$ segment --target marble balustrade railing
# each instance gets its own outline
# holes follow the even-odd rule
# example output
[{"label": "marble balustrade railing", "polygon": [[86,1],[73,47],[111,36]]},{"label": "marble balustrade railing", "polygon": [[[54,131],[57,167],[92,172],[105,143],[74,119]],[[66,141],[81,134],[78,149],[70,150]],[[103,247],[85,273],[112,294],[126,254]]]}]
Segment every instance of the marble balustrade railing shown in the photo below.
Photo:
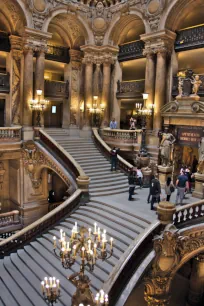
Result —
[{"label": "marble balustrade railing", "polygon": [[204,217],[204,200],[193,203],[187,204],[178,208],[177,209],[174,215],[174,219],[173,221],[175,225],[179,225],[185,222],[189,221],[202,217]]},{"label": "marble balustrade railing", "polygon": [[142,133],[142,130],[126,130],[116,129],[104,128],[102,131],[102,136],[105,137],[116,139],[119,139],[132,142],[132,141],[137,142],[138,142],[138,135]]},{"label": "marble balustrade railing", "polygon": [[16,142],[21,141],[22,137],[21,134],[22,127],[20,126],[18,127],[0,127],[0,139],[1,143],[3,141],[9,142],[10,141],[14,141]]}]

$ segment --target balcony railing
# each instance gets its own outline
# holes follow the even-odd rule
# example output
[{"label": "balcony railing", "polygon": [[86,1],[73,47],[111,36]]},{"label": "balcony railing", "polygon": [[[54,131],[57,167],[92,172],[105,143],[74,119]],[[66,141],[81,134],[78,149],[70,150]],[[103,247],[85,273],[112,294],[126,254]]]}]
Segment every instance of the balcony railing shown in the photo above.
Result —
[{"label": "balcony railing", "polygon": [[58,46],[56,46],[48,45],[48,49],[46,53],[46,59],[50,60],[55,61],[66,63],[69,63],[70,59],[69,54],[69,48]]},{"label": "balcony railing", "polygon": [[20,221],[19,211],[15,210],[10,212],[0,214],[0,235],[11,232],[13,232],[22,228],[23,227]]},{"label": "balcony railing", "polygon": [[[178,89],[178,76],[174,76],[173,79],[172,94],[173,97],[175,97],[179,94]],[[199,96],[204,97],[204,74],[200,74],[199,73],[200,79],[202,82],[202,83],[199,89],[198,94]]]},{"label": "balcony railing", "polygon": [[175,49],[177,52],[187,50],[193,49],[200,48],[204,47],[204,25],[199,25],[194,27],[188,28],[178,31],[176,40],[175,45]]},{"label": "balcony railing", "polygon": [[55,81],[45,80],[45,97],[65,98],[67,98],[69,97],[69,84],[67,80],[67,82]]},{"label": "balcony railing", "polygon": [[22,137],[21,136],[21,131],[22,127],[0,127],[0,142],[12,142],[10,141],[14,142],[18,142],[21,141]]},{"label": "balcony railing", "polygon": [[144,42],[139,40],[138,40],[129,43],[125,43],[125,44],[119,46],[119,53],[118,58],[119,62],[131,60],[141,58],[145,56],[143,56]]},{"label": "balcony railing", "polygon": [[134,80],[132,81],[124,81],[122,82],[118,81],[117,88],[116,98],[142,98],[142,93],[144,92],[145,84],[145,80]]},{"label": "balcony railing", "polygon": [[0,32],[0,51],[10,52],[10,42],[8,33],[2,32]]},{"label": "balcony railing", "polygon": [[8,74],[4,74],[0,73],[0,93],[9,93],[10,91],[10,75]]}]

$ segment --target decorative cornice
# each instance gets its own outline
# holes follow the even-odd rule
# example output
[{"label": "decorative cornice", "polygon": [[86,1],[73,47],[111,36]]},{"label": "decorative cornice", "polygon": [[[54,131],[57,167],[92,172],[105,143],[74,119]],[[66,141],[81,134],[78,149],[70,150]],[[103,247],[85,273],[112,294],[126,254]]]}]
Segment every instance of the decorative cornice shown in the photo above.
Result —
[{"label": "decorative cornice", "polygon": [[117,56],[119,49],[118,47],[108,46],[110,45],[102,46],[86,45],[88,46],[82,46],[81,49],[84,53],[83,63],[86,64],[90,63],[97,64],[101,64],[105,63],[110,64],[114,64],[117,59]]},{"label": "decorative cornice", "polygon": [[31,50],[37,52],[46,52],[47,50],[47,43],[48,39],[51,39],[52,35],[51,33],[46,32],[46,33],[39,30],[37,30],[25,27],[25,31],[23,36],[23,40],[24,50],[25,51]]}]

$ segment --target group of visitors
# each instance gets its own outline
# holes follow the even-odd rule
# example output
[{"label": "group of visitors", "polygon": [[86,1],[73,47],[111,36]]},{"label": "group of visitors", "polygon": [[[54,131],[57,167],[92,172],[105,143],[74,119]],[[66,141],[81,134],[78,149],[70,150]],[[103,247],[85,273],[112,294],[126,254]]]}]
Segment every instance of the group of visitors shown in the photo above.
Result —
[{"label": "group of visitors", "polygon": [[129,197],[128,199],[129,201],[133,200],[133,197],[132,197],[134,193],[136,185],[138,184],[140,186],[140,190],[142,188],[143,184],[143,176],[142,172],[140,168],[134,168],[134,167],[130,170],[128,178],[129,188]]}]

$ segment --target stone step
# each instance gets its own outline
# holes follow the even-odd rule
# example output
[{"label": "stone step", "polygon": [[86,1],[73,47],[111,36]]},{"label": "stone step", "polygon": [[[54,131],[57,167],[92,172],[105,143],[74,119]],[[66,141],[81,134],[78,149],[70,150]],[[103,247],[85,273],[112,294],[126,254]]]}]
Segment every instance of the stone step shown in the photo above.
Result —
[{"label": "stone step", "polygon": [[75,157],[76,161],[81,164],[83,163],[96,162],[96,160],[99,161],[108,161],[108,160],[99,154],[94,157],[91,155],[89,155],[81,157]]},{"label": "stone step", "polygon": [[116,179],[108,182],[104,181],[104,183],[101,183],[101,182],[97,184],[91,182],[89,188],[90,192],[94,192],[100,188],[104,190],[110,190],[107,188],[111,187],[110,188],[117,186],[121,186],[125,184],[127,182],[123,179],[119,180]]},{"label": "stone step", "polygon": [[[25,296],[29,299],[30,305],[36,306],[34,305],[47,305],[44,302],[39,290],[38,291],[34,290],[33,286],[27,281],[29,280],[25,279],[24,278],[20,272],[19,273],[18,269],[14,268],[13,264],[11,260],[11,257],[5,257],[4,260],[4,265],[5,269],[10,275],[14,281],[16,281],[18,287],[19,287],[23,294],[21,294]],[[17,256],[16,253],[15,256]],[[40,281],[39,284],[40,286]]]},{"label": "stone step", "polygon": [[[3,259],[1,266],[0,264],[0,268],[1,274],[0,272],[2,282],[6,288],[6,289],[13,298],[15,300],[15,304],[12,305],[20,306],[24,305],[28,306],[32,306],[34,304],[31,304],[30,300],[24,295],[22,290],[19,288],[18,284],[18,280],[14,280],[11,275],[7,272],[4,266],[4,261]],[[7,304],[4,305],[8,306]],[[7,257],[3,258],[6,259],[6,258]]]},{"label": "stone step", "polygon": [[94,163],[90,164],[88,163],[84,164],[80,164],[83,169],[88,171],[91,170],[91,171],[95,169],[102,169],[106,168],[109,169],[110,167],[110,165],[108,161],[95,161]]},{"label": "stone step", "polygon": [[[10,292],[4,284],[0,276],[0,305],[3,306],[11,306],[15,305],[17,306],[19,305],[16,300],[15,300]],[[1,267],[0,265],[0,269],[2,269]]]},{"label": "stone step", "polygon": [[129,190],[129,186],[127,182],[123,182],[120,184],[116,183],[116,184],[112,186],[110,184],[109,187],[105,187],[99,186],[91,188],[90,191],[91,194],[97,192],[109,191],[113,191],[113,192],[121,189],[126,188],[127,192]]},{"label": "stone step", "polygon": [[107,160],[98,158],[98,159],[87,160],[80,163],[81,167],[95,166],[100,165],[106,165],[108,164],[109,166],[109,162]]},{"label": "stone step", "polygon": [[122,177],[126,179],[127,181],[127,176],[121,172],[120,171],[114,172],[116,171],[111,172],[111,171],[106,172],[108,173],[103,173],[103,174],[101,173],[99,177],[98,174],[93,174],[91,175],[92,179],[92,182],[95,182],[99,180],[105,181],[104,180],[112,178],[112,179],[119,178],[119,177],[122,178]]},{"label": "stone step", "polygon": [[81,206],[79,210],[80,211],[84,212],[86,214],[94,214],[108,221],[115,223],[120,226],[123,225],[123,231],[127,230],[127,233],[135,237],[141,233],[142,229],[142,228],[138,226],[139,225],[134,223],[134,224],[129,222],[129,220],[125,219],[120,215],[114,212],[113,211],[110,215],[109,211],[105,210],[100,210],[100,208],[95,206],[87,205],[89,206]]},{"label": "stone step", "polygon": [[118,208],[117,202],[115,206],[108,203],[107,203],[93,199],[87,203],[87,206],[96,207],[100,209],[100,210],[104,210],[111,213],[112,214],[120,216],[125,220],[126,220],[129,222],[137,225],[143,229],[144,229],[150,225],[151,223],[148,219],[142,218],[144,217],[139,216],[133,212],[125,210],[125,211],[119,207]]},{"label": "stone step", "polygon": [[110,191],[94,192],[90,192],[90,196],[92,197],[96,197],[109,196],[118,194],[123,193],[127,193],[128,191],[128,189],[126,188],[121,188],[120,190],[114,191]]},{"label": "stone step", "polygon": [[96,149],[91,149],[93,150],[88,149],[84,149],[82,148],[76,149],[78,150],[71,148],[73,149],[67,149],[63,147],[68,152],[71,154],[74,153],[75,157],[77,154],[77,156],[85,154],[88,154],[89,156],[95,153],[98,153],[98,150]]},{"label": "stone step", "polygon": [[71,155],[75,157],[76,158],[81,158],[86,157],[84,158],[88,157],[91,158],[89,157],[94,158],[100,158],[101,156],[101,154],[97,151],[93,152],[92,150],[90,154],[90,151],[86,151],[88,152],[78,153],[79,152],[75,153],[73,151]]},{"label": "stone step", "polygon": [[95,173],[99,173],[97,174],[100,175],[105,172],[108,173],[110,171],[111,173],[110,169],[110,165],[108,165],[106,166],[87,169],[86,173],[89,174],[90,174],[90,176]]},{"label": "stone step", "polygon": [[115,178],[109,177],[111,178],[101,179],[99,177],[99,180],[92,179],[91,184],[90,183],[91,188],[99,186],[102,187],[106,187],[117,184],[118,183],[122,183],[123,181],[123,183],[127,181],[126,177],[120,176],[116,176]]}]

